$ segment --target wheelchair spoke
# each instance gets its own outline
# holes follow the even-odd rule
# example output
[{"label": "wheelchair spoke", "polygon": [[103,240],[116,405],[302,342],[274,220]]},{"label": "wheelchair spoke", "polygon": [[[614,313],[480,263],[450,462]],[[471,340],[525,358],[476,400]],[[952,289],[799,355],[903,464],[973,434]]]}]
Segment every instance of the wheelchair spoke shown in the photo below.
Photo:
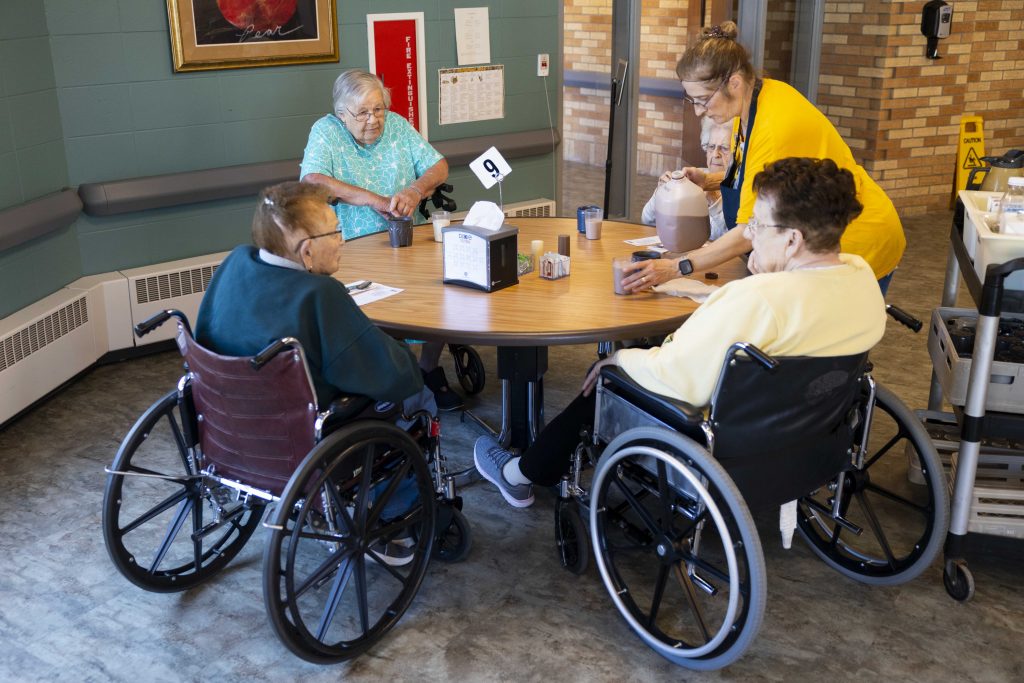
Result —
[{"label": "wheelchair spoke", "polygon": [[364,635],[369,631],[368,587],[366,575],[365,555],[360,554],[354,557],[355,566],[356,594],[357,604],[361,628]]},{"label": "wheelchair spoke", "polygon": [[868,483],[866,489],[895,502],[917,511],[924,515],[929,515],[932,510],[932,505],[920,505],[873,483]]},{"label": "wheelchair spoke", "polygon": [[178,421],[174,417],[174,410],[169,410],[166,415],[175,441],[178,447],[179,456],[181,459],[184,470],[189,474],[195,474],[193,466],[190,466],[188,455],[190,450],[184,441],[184,438],[178,425]]},{"label": "wheelchair spoke", "polygon": [[404,530],[408,529],[421,521],[423,513],[422,506],[419,506],[413,511],[408,512],[400,518],[396,519],[387,525],[374,530],[373,534],[367,534],[366,542],[381,538],[390,540],[396,537]]},{"label": "wheelchair spoke", "polygon": [[866,461],[862,469],[867,470],[893,447],[901,439],[905,438],[901,429],[901,431],[892,437],[885,445],[880,448],[876,454]]},{"label": "wheelchair spoke", "polygon": [[697,601],[697,595],[696,590],[688,574],[682,570],[682,563],[678,562],[672,565],[678,581],[682,587],[693,612],[704,639],[705,643],[711,641],[711,636],[707,626],[703,611]]},{"label": "wheelchair spoke", "polygon": [[361,534],[366,532],[369,509],[372,502],[371,497],[374,454],[374,448],[372,443],[366,444],[359,487],[355,496],[357,504],[355,522],[356,526],[354,532]]},{"label": "wheelchair spoke", "polygon": [[647,509],[643,506],[632,491],[617,476],[613,481],[617,486],[622,494],[630,504],[630,508],[634,511],[648,530],[656,536],[662,536],[662,531],[655,520],[651,516]]},{"label": "wheelchair spoke", "polygon": [[[709,563],[705,560],[692,553],[687,553],[682,561],[689,567],[691,565],[700,569],[704,572],[712,576],[724,584],[728,584],[730,580],[727,572],[720,569]],[[741,592],[745,585],[741,581]]]},{"label": "wheelchair spoke", "polygon": [[664,461],[659,459],[657,462],[658,484],[658,492],[664,529],[666,534],[670,534],[673,530],[673,516],[670,501],[673,497],[670,492],[667,469]]},{"label": "wheelchair spoke", "polygon": [[192,507],[192,539],[194,564],[197,570],[202,567],[203,551],[203,538],[201,534],[203,526],[203,506],[199,500],[196,500]]},{"label": "wheelchair spoke", "polygon": [[181,501],[177,512],[169,525],[163,541],[157,551],[148,571],[154,573],[173,543],[185,521],[188,517],[196,501],[191,496]]},{"label": "wheelchair spoke", "polygon": [[129,463],[123,470],[126,473],[136,473],[151,476],[158,477],[165,480],[178,483],[184,486],[189,483],[189,476],[181,477],[165,474]]},{"label": "wheelchair spoke", "polygon": [[344,550],[332,554],[323,561],[302,583],[295,587],[292,597],[294,603],[311,588],[321,584],[324,579],[339,568],[339,566],[350,561],[354,553],[353,548],[347,546]]},{"label": "wheelchair spoke", "polygon": [[126,526],[120,529],[120,534],[124,536],[140,526],[151,520],[160,514],[173,507],[189,496],[189,491],[185,488],[170,496],[160,503]]},{"label": "wheelchair spoke", "polygon": [[386,488],[377,498],[373,503],[373,507],[368,518],[366,528],[371,528],[376,525],[383,510],[400,485],[405,481],[411,467],[411,460],[405,459],[393,474]]},{"label": "wheelchair spoke", "polygon": [[662,563],[659,568],[658,576],[656,581],[650,609],[647,621],[647,628],[654,628],[658,612],[660,608],[668,578],[670,569],[668,563]]},{"label": "wheelchair spoke", "polygon": [[895,570],[897,562],[884,533],[875,514],[873,507],[863,492],[856,492],[856,497],[859,502],[874,535],[886,557],[887,562],[891,568]]},{"label": "wheelchair spoke", "polygon": [[353,563],[350,558],[337,573],[326,601],[316,633],[317,641],[324,642],[330,627],[333,621],[345,590],[351,577]]}]

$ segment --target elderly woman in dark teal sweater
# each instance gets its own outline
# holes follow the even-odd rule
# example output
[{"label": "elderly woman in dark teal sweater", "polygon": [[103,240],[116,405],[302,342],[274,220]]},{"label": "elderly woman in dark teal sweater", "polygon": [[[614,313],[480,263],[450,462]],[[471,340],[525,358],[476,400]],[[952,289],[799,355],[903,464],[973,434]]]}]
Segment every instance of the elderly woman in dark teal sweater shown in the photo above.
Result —
[{"label": "elderly woman in dark teal sweater", "polygon": [[301,342],[308,361],[320,406],[325,408],[338,393],[361,394],[380,401],[399,402],[412,398],[416,407],[422,404],[423,378],[411,349],[379,330],[356,305],[342,283],[330,276],[338,270],[343,240],[327,188],[307,183],[287,182],[266,189],[260,194],[252,226],[253,246],[237,246],[217,270],[204,297],[197,318],[195,334],[199,343],[223,355],[252,356],[276,339],[292,336]]}]

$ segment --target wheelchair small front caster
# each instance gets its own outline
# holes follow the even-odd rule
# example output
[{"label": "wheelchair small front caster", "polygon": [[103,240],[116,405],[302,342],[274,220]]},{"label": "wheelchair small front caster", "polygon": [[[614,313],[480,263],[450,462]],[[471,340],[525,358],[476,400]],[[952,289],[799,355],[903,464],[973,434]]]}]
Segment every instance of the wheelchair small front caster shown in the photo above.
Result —
[{"label": "wheelchair small front caster", "polygon": [[943,584],[950,597],[960,602],[967,602],[973,598],[975,590],[975,583],[971,572],[963,560],[952,560],[945,563],[943,574]]},{"label": "wheelchair small front caster", "polygon": [[449,344],[448,348],[452,356],[457,377],[463,389],[469,394],[476,394],[482,391],[485,385],[485,369],[477,351],[473,347],[457,344]]},{"label": "wheelchair small front caster", "polygon": [[587,528],[580,514],[578,505],[574,499],[559,499],[556,504],[555,514],[556,540],[561,566],[577,575],[581,575],[587,570],[590,554],[590,543]]},{"label": "wheelchair small front caster", "polygon": [[441,562],[452,563],[459,562],[465,559],[468,555],[472,545],[472,537],[470,525],[463,513],[453,505],[446,505],[438,510],[437,518],[438,522],[433,550],[433,557]]}]

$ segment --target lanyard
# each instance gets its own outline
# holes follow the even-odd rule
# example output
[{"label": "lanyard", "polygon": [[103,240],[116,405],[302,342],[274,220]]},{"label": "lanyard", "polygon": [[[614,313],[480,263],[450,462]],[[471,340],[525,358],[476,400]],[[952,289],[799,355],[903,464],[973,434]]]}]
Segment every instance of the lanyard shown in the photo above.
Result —
[{"label": "lanyard", "polygon": [[720,187],[723,205],[723,213],[728,229],[735,228],[740,201],[740,195],[745,175],[746,157],[745,151],[747,146],[751,141],[751,134],[756,115],[758,99],[763,83],[759,78],[754,86],[745,134],[745,139],[741,140],[740,133],[740,126],[738,126],[734,140],[733,149],[734,157]]}]

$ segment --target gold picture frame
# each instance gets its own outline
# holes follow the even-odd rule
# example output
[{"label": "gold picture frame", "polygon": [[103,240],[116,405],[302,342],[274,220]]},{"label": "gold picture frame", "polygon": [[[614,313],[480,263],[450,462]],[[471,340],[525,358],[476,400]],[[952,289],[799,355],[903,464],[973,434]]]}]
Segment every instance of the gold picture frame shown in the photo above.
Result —
[{"label": "gold picture frame", "polygon": [[167,0],[174,72],[180,72],[339,61],[335,0],[283,0],[277,3],[268,3],[255,0]]}]

